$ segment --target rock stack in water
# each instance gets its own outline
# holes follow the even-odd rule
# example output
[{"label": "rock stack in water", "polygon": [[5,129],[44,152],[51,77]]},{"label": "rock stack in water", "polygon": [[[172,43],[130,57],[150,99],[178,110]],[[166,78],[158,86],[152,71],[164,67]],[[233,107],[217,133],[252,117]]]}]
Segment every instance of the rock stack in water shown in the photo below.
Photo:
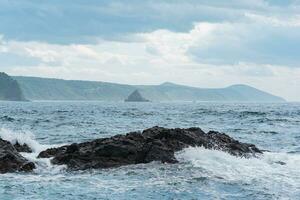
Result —
[{"label": "rock stack in water", "polygon": [[138,90],[136,90],[130,94],[126,100],[125,98],[125,102],[149,102],[149,100],[148,100],[142,96]]},{"label": "rock stack in water", "polygon": [[225,134],[212,131],[207,133],[203,132],[200,128],[192,128],[182,129],[178,128],[174,129],[170,129],[159,127],[154,127],[141,132],[132,132],[125,135],[117,135],[110,138],[97,139],[89,142],[77,143],[56,148],[47,149],[39,154],[39,158],[49,158],[53,156],[52,163],[58,165],[67,165],[68,168],[72,170],[78,170],[116,167],[124,165],[128,165],[142,163],[148,163],[154,161],[160,161],[166,163],[177,163],[174,153],[190,146],[194,147],[201,146],[208,149],[214,149],[224,151],[234,156],[249,157],[262,153],[254,144],[242,143],[232,138]]}]

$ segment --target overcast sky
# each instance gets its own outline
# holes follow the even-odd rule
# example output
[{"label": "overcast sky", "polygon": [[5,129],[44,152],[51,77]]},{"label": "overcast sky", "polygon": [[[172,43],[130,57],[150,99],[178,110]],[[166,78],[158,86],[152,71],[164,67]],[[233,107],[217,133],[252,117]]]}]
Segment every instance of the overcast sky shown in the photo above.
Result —
[{"label": "overcast sky", "polygon": [[167,1],[147,0],[53,0],[49,1],[29,0],[0,0],[0,70],[12,75],[34,76],[103,81],[134,84],[159,84],[166,81],[200,87],[224,87],[233,84],[247,84],[283,97],[291,101],[300,101],[300,0],[172,0]]}]

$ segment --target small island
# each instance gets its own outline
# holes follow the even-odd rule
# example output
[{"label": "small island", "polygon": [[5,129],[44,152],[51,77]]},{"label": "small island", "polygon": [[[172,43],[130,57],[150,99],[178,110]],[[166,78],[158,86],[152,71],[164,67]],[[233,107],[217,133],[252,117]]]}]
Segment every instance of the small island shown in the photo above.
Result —
[{"label": "small island", "polygon": [[150,102],[150,101],[142,96],[138,90],[136,90],[130,94],[126,100],[125,98],[125,102]]}]

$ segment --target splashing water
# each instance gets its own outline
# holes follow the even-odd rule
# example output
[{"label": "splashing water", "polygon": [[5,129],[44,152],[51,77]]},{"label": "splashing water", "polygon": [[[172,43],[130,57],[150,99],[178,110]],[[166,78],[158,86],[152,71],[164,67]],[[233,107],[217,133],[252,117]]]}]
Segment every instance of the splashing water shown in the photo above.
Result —
[{"label": "splashing water", "polygon": [[[300,193],[300,175],[299,171],[300,161],[300,155],[296,154],[266,152],[262,155],[256,158],[249,158],[251,159],[236,157],[221,151],[204,149],[203,147],[191,147],[177,153],[177,159],[184,163],[192,165],[195,169],[193,170],[200,170],[206,174],[209,178],[216,179],[222,179],[228,183],[237,183],[251,185],[264,185],[265,190],[278,191],[283,194],[288,193],[293,196]],[[295,188],[296,190],[291,191],[290,188]]]},{"label": "splashing water", "polygon": [[37,168],[33,171],[39,173],[43,172],[56,173],[57,173],[66,168],[67,167],[63,165],[61,166],[56,166],[52,165],[50,161],[52,159],[48,158],[37,158],[40,152],[49,148],[57,147],[62,145],[43,145],[38,142],[35,138],[34,134],[28,131],[22,132],[15,132],[5,128],[1,128],[0,131],[0,138],[4,140],[8,141],[13,144],[16,144],[17,142],[22,145],[27,144],[33,152],[29,153],[21,152],[21,155],[25,157],[26,159],[35,163]]},{"label": "splashing water", "polygon": [[26,144],[31,148],[33,152],[41,152],[51,146],[47,145],[42,145],[38,143],[35,139],[35,138],[34,134],[28,131],[24,132],[14,132],[10,130],[5,128],[1,128],[0,131],[0,138],[3,138],[1,139],[6,140],[13,144],[16,144],[17,142],[22,145],[25,144]]},{"label": "splashing water", "polygon": [[[41,199],[45,200],[60,199],[77,199],[81,200],[100,199],[247,199],[260,199],[264,200],[281,199],[299,199],[300,193],[300,131],[300,104],[241,104],[219,103],[160,103],[134,104],[94,102],[42,102],[10,103],[0,102],[0,128],[0,137],[13,143],[17,141],[21,144],[27,143],[34,153],[21,153],[24,157],[36,163],[37,169],[32,173],[24,173],[5,174],[0,176],[0,200],[23,199]],[[176,158],[181,162],[172,165],[155,163],[126,166],[119,168],[70,172],[65,170],[64,166],[53,166],[49,159],[36,159],[37,155],[43,150],[48,148],[76,142],[82,142],[97,138],[108,137],[118,134],[148,128],[156,125],[167,127],[201,127],[204,131],[213,130],[224,132],[241,141],[256,144],[259,148],[271,150],[256,158],[247,159],[236,157],[220,151],[197,148],[188,148],[176,153]]]}]

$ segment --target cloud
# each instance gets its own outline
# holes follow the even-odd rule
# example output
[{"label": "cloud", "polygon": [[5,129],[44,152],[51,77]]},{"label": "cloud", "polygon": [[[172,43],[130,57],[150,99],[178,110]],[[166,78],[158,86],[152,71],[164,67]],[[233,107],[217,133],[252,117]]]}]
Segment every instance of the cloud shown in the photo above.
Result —
[{"label": "cloud", "polygon": [[183,1],[125,0],[121,1],[95,0],[84,1],[80,0],[48,1],[41,3],[36,0],[21,1],[15,0],[2,0],[0,4],[0,35],[0,70],[15,75],[27,75],[73,79],[95,80],[134,84],[156,84],[167,81],[202,87],[220,87],[237,83],[249,84],[287,98],[291,100],[300,100],[300,96],[294,92],[300,90],[300,60],[298,54],[300,50],[300,6],[299,1],[227,0],[189,0]]},{"label": "cloud", "polygon": [[217,25],[214,31],[209,36],[210,43],[206,45],[199,45],[195,44],[188,50],[188,54],[195,60],[202,63],[210,63],[218,65],[221,64],[235,64],[241,62],[255,62],[259,64],[285,65],[292,67],[300,67],[298,53],[300,50],[300,27],[289,27],[283,28],[279,26],[269,26],[262,24],[254,23],[256,24],[249,23],[251,24],[223,24]]},{"label": "cloud", "polygon": [[299,57],[300,47],[300,15],[292,16],[288,18],[281,18],[245,13],[248,19],[243,22],[238,22],[212,23],[204,22],[196,23],[190,31],[183,33],[173,32],[166,30],[159,30],[149,33],[139,34],[145,41],[152,53],[160,56],[172,63],[184,62],[194,62],[216,65],[234,65],[240,63],[255,63],[261,65],[277,65],[289,67],[300,67],[300,61]]},{"label": "cloud", "polygon": [[[38,60],[38,63],[29,63],[25,66],[16,64],[11,66],[5,65],[0,66],[1,71],[5,71],[12,75],[19,75],[51,77],[71,79],[94,80],[133,84],[157,84],[168,81],[200,87],[222,87],[237,83],[249,84],[254,86],[284,97],[290,100],[300,99],[293,91],[300,89],[299,81],[300,73],[300,68],[293,68],[286,66],[266,64],[260,64],[256,62],[242,62],[233,64],[225,63],[217,65],[210,63],[202,63],[193,59],[189,55],[189,50],[194,44],[203,45],[210,45],[211,41],[207,40],[219,25],[210,23],[204,24],[197,24],[191,31],[184,33],[178,33],[165,30],[160,30],[145,34],[146,33],[134,35],[136,42],[100,41],[96,44],[79,44],[61,45],[36,42],[2,41],[2,49],[5,49],[5,54],[15,54],[21,56],[18,60],[19,64],[23,62],[23,58],[33,58]],[[291,88],[283,90],[282,86],[287,86],[289,83]],[[149,51],[149,46],[154,49]]]},{"label": "cloud", "polygon": [[243,20],[245,12],[266,13],[294,13],[298,11],[294,8],[296,4],[284,4],[284,8],[279,7],[271,1],[255,0],[219,0],[215,1],[203,0],[170,1],[138,0],[117,0],[113,1],[107,0],[94,0],[82,1],[84,0],[45,1],[41,2],[36,0],[21,1],[17,0],[2,0],[0,3],[0,11],[1,15],[0,22],[0,33],[4,34],[5,38],[9,40],[30,41],[40,41],[50,43],[66,44],[79,43],[97,43],[98,38],[114,40],[121,40],[129,34],[140,32],[151,32],[160,29],[165,29],[177,32],[185,32],[191,29],[195,22],[206,22],[219,23]]}]

